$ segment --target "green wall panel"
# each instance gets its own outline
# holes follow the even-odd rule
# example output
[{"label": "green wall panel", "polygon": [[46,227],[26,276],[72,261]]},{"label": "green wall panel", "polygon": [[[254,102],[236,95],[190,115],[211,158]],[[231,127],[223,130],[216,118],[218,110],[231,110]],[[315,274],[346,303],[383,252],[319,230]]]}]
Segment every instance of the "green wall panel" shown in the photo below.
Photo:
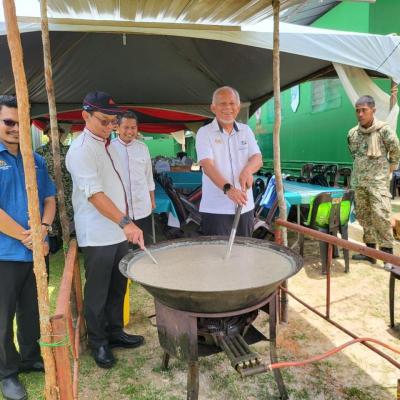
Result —
[{"label": "green wall panel", "polygon": [[149,148],[150,156],[153,158],[160,155],[167,157],[175,157],[177,152],[180,152],[181,146],[170,136],[165,135],[165,137],[155,139],[151,140],[146,140],[145,143]]},{"label": "green wall panel", "polygon": [[[366,3],[352,3],[341,3],[335,7],[312,24],[315,27],[331,29],[365,33],[369,32],[369,18],[370,4]],[[379,3],[382,0],[378,0]]]},{"label": "green wall panel", "polygon": [[[352,161],[347,146],[347,131],[357,123],[353,107],[338,80],[324,80],[304,83],[300,87],[300,103],[295,113],[291,107],[291,92],[287,90],[281,94],[282,112],[281,141],[281,155],[282,171],[290,173],[298,173],[305,162],[313,162],[336,163],[340,165],[351,165]],[[335,7],[312,25],[316,27],[360,32],[387,33],[400,31],[400,0],[378,0],[375,4],[359,3],[342,3]],[[265,168],[272,169],[273,161],[272,149],[273,143],[272,134],[274,118],[274,106],[272,98],[249,120],[249,124],[255,133],[263,154]],[[390,81],[386,79],[375,80],[381,88],[390,94]]]},{"label": "green wall panel", "polygon": [[395,33],[400,34],[400,0],[379,0],[375,3],[370,5],[370,32],[373,33],[386,34]]}]

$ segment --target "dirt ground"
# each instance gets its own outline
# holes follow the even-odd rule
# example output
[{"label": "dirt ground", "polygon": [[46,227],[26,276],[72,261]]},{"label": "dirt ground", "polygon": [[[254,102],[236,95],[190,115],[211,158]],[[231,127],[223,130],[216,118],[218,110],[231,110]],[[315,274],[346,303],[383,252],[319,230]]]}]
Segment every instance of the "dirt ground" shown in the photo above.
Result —
[{"label": "dirt ground", "polygon": [[[145,335],[146,344],[139,349],[114,351],[119,363],[111,370],[102,370],[96,367],[90,356],[86,354],[82,357],[80,380],[80,399],[161,400],[186,399],[186,364],[172,358],[168,372],[161,371],[160,364],[162,352],[159,346],[156,328],[152,324],[156,320],[147,318],[155,313],[152,297],[140,287],[132,285],[131,295],[132,305],[131,321],[127,328],[129,332]],[[283,376],[291,399],[302,399],[325,400],[329,399],[392,400],[396,398],[397,381],[400,377],[400,371],[385,360],[360,344],[355,344],[338,354],[323,361],[303,367],[284,369]],[[345,274],[343,258],[334,260],[332,275],[332,299],[331,318],[361,336],[373,337],[400,348],[400,327],[398,323],[394,330],[389,329],[388,296],[389,274],[380,267],[351,261],[349,274]],[[289,299],[289,324],[279,326],[278,339],[278,356],[280,360],[301,360],[324,352],[347,341],[351,338],[311,312],[295,300]],[[242,380],[232,368],[226,356],[222,353],[200,360],[200,400],[234,400],[277,399],[279,394],[271,372]],[[325,308],[325,277],[320,274],[319,247],[317,242],[306,240],[304,268],[288,282],[290,290],[323,313]],[[265,360],[269,359],[268,342],[260,342],[253,347]],[[256,321],[256,325],[262,332],[268,332],[268,318],[262,315]],[[396,318],[400,323],[400,283],[397,292]],[[391,355],[400,363],[400,356]]]}]

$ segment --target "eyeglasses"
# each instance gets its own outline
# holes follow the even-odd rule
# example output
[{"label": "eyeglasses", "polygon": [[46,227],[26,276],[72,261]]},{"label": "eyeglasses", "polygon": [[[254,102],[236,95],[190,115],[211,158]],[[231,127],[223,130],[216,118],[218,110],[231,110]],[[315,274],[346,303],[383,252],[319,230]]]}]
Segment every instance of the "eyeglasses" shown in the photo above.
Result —
[{"label": "eyeglasses", "polygon": [[19,125],[19,122],[15,121],[11,119],[0,119],[0,121],[2,121],[3,122],[5,126],[9,127],[11,128],[16,126],[14,125]]},{"label": "eyeglasses", "polygon": [[103,127],[107,127],[109,125],[116,125],[117,123],[117,119],[109,120],[105,120],[101,118],[100,118],[94,114],[91,115],[96,118],[100,122]]}]

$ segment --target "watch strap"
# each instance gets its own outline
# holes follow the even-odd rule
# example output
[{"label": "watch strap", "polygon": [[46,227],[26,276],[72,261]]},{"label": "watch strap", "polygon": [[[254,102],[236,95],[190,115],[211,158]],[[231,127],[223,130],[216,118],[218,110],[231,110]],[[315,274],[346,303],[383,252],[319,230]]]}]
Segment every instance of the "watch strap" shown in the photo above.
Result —
[{"label": "watch strap", "polygon": [[128,218],[130,217],[126,215],[124,216],[123,216],[118,224],[122,230],[126,225],[127,225],[131,223],[132,222],[130,218]]}]

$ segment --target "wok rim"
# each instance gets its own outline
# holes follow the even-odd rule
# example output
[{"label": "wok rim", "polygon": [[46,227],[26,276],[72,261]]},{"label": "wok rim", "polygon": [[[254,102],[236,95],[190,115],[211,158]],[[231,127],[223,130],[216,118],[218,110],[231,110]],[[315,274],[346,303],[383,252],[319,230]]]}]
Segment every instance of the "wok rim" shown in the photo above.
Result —
[{"label": "wok rim", "polygon": [[[276,252],[283,254],[287,258],[293,258],[293,269],[291,273],[282,278],[263,285],[249,288],[207,291],[192,290],[169,288],[149,284],[132,278],[120,269],[121,273],[126,277],[145,287],[161,290],[171,291],[190,294],[195,293],[207,294],[216,293],[220,294],[253,290],[259,290],[266,287],[286,280],[298,273],[303,266],[303,258],[292,250],[290,248],[260,239],[237,236],[235,239],[234,244],[246,245],[250,244],[253,248],[270,248]],[[170,247],[183,247],[187,243],[198,244],[209,243],[228,244],[229,237],[225,236],[202,236],[194,238],[184,238],[171,241],[163,241],[145,247],[149,250],[154,250],[154,256],[158,250]],[[123,262],[129,265],[135,258],[140,259],[147,256],[140,248],[136,250],[131,251],[121,259],[120,263]]]}]

